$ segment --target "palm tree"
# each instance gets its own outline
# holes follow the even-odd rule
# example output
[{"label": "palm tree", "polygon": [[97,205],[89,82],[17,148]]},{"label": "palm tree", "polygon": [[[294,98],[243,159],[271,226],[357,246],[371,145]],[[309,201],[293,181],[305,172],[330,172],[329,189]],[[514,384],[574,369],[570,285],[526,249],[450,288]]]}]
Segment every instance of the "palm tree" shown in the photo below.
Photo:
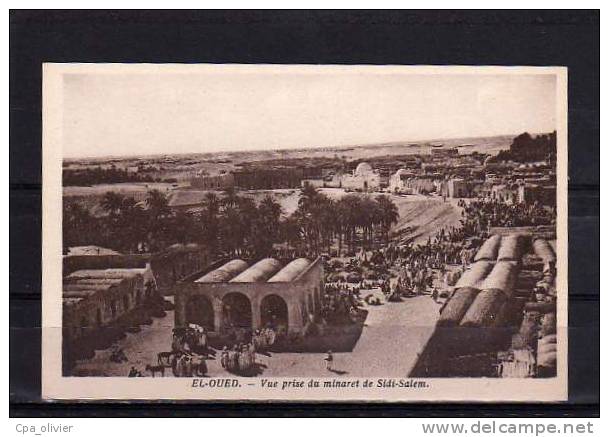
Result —
[{"label": "palm tree", "polygon": [[305,212],[310,211],[314,205],[315,201],[318,199],[319,193],[315,187],[305,182],[305,185],[301,188],[300,197],[298,202],[298,206]]},{"label": "palm tree", "polygon": [[199,221],[202,231],[199,237],[195,237],[195,239],[207,245],[213,253],[217,248],[220,229],[219,228],[220,201],[217,195],[212,192],[208,192],[205,196],[203,204],[203,208],[199,216]]},{"label": "palm tree", "polygon": [[240,198],[237,194],[234,187],[230,186],[232,187],[227,187],[224,191],[224,196],[222,200],[222,204],[225,206],[235,206],[239,203],[240,199]]},{"label": "palm tree", "polygon": [[295,249],[297,253],[302,253],[303,243],[303,238],[301,226],[296,217],[292,214],[280,223],[280,238],[287,243],[288,246]]},{"label": "palm tree", "polygon": [[337,255],[342,257],[342,251],[343,241],[346,240],[349,224],[348,220],[349,212],[348,203],[345,199],[345,196],[336,201],[333,208],[334,216],[334,227],[338,240],[338,251]]},{"label": "palm tree", "polygon": [[376,202],[378,206],[380,214],[380,223],[382,227],[383,233],[385,237],[385,240],[388,244],[389,238],[389,231],[392,225],[396,224],[399,219],[399,211],[397,207],[393,201],[388,197],[383,195],[376,198]]},{"label": "palm tree", "polygon": [[167,218],[168,225],[165,230],[164,237],[167,243],[171,242],[172,243],[186,244],[190,242],[196,241],[199,236],[199,222],[193,213],[189,212],[178,212],[168,219]]},{"label": "palm tree", "polygon": [[157,218],[168,215],[170,212],[169,206],[169,202],[166,195],[157,189],[153,189],[148,192],[148,195],[146,200],[146,204],[150,213],[153,217]]},{"label": "palm tree", "polygon": [[356,238],[357,236],[357,227],[361,226],[362,221],[361,216],[362,206],[360,197],[354,194],[350,194],[341,198],[341,209],[343,210],[344,218],[343,218],[345,229],[345,238],[347,242],[348,252],[353,252]]},{"label": "palm tree", "polygon": [[121,205],[119,214],[117,217],[117,224],[114,230],[120,247],[132,251],[136,250],[140,242],[145,239],[146,231],[146,218],[143,210],[132,197],[125,197]]},{"label": "palm tree", "polygon": [[362,228],[362,245],[365,249],[373,241],[373,229],[378,220],[377,203],[368,196],[360,197],[358,225]]},{"label": "palm tree", "polygon": [[282,206],[271,196],[267,194],[262,200],[258,206],[258,214],[261,221],[261,227],[268,239],[275,241],[279,238],[279,225],[282,212]]},{"label": "palm tree", "polygon": [[317,203],[320,199],[320,195],[315,188],[306,183],[301,190],[298,206],[297,210],[293,213],[293,217],[299,224],[304,241],[307,247],[307,252],[318,253],[319,233],[319,212]]},{"label": "palm tree", "polygon": [[125,199],[125,196],[119,193],[111,191],[106,192],[101,201],[101,207],[112,217],[118,215]]},{"label": "palm tree", "polygon": [[91,215],[88,209],[78,202],[63,203],[63,218],[62,227],[64,252],[67,253],[68,247],[89,243],[94,236],[93,229],[95,220]]},{"label": "palm tree", "polygon": [[243,197],[238,200],[237,208],[239,215],[238,228],[234,230],[239,237],[239,246],[242,250],[244,249],[249,255],[253,255],[257,253],[256,246],[260,243],[259,238],[260,236],[256,233],[258,220],[258,211],[256,203],[252,198],[247,197]]},{"label": "palm tree", "polygon": [[243,245],[242,232],[242,228],[241,213],[237,207],[233,205],[225,205],[220,216],[220,225],[219,232],[222,250],[228,254],[233,256],[238,254],[238,249]]},{"label": "palm tree", "polygon": [[209,214],[217,214],[219,210],[221,201],[215,193],[210,191],[205,194],[204,199],[204,203]]},{"label": "palm tree", "polygon": [[325,252],[329,252],[336,226],[336,220],[337,220],[335,208],[335,201],[325,195],[321,195],[316,203],[315,218],[315,223],[320,240],[321,247],[325,248]]},{"label": "palm tree", "polygon": [[278,242],[280,238],[280,228],[281,206],[272,196],[265,196],[257,206],[247,203],[241,203],[241,212],[244,219],[244,227],[248,228],[249,232],[246,238],[248,250],[250,254],[256,257],[272,255],[274,243]]},{"label": "palm tree", "polygon": [[173,222],[175,218],[172,214],[167,196],[158,190],[150,190],[146,199],[147,213],[146,215],[148,223],[147,227],[148,245],[151,250],[162,250],[166,245],[170,244],[176,240],[175,233],[180,231]]}]

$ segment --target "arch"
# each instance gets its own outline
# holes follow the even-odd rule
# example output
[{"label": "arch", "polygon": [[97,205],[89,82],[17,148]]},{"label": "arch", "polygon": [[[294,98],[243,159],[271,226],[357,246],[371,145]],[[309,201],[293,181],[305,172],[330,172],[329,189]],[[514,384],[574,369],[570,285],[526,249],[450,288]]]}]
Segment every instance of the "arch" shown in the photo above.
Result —
[{"label": "arch", "polygon": [[223,327],[228,328],[232,327],[251,328],[252,326],[252,307],[249,298],[244,294],[237,292],[229,292],[222,299],[222,323]]},{"label": "arch", "polygon": [[103,319],[102,312],[100,308],[97,308],[96,311],[96,322],[97,326],[101,326],[103,323]]},{"label": "arch", "polygon": [[275,294],[271,294],[266,296],[262,299],[260,304],[261,326],[265,327],[269,326],[275,329],[284,328],[282,329],[287,330],[289,321],[288,312],[288,306],[285,300],[281,297]]},{"label": "arch", "polygon": [[215,322],[213,306],[209,298],[203,295],[196,295],[189,298],[186,304],[186,323],[191,323],[196,324],[205,328],[208,330],[214,330],[214,320]]}]

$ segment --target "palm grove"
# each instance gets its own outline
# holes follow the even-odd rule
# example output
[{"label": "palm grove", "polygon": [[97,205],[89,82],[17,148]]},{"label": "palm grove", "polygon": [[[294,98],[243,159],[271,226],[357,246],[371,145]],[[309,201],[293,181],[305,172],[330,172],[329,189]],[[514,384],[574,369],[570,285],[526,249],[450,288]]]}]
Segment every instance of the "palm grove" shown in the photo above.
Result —
[{"label": "palm grove", "polygon": [[382,195],[375,197],[359,194],[348,194],[335,201],[310,185],[305,185],[301,190],[297,210],[285,217],[280,204],[269,194],[258,202],[231,189],[221,193],[207,192],[201,206],[196,212],[176,211],[169,208],[167,196],[157,190],[150,190],[144,203],[136,203],[134,199],[115,192],[107,192],[100,201],[104,214],[100,217],[93,216],[88,209],[78,202],[64,202],[63,234],[64,248],[83,245],[97,245],[128,253],[145,250],[155,252],[177,243],[196,243],[205,245],[214,252],[234,256],[254,258],[273,255],[274,244],[280,244],[303,255],[314,255],[322,253],[351,254],[359,247],[371,248],[383,241],[388,243],[390,227],[398,220],[398,209],[389,197]]}]

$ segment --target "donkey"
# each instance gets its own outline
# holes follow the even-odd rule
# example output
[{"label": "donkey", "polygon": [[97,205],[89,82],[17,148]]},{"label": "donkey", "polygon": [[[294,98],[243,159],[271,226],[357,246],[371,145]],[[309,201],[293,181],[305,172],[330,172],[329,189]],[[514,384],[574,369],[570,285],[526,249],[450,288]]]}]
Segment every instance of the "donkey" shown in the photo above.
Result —
[{"label": "donkey", "polygon": [[156,365],[152,366],[150,365],[146,365],[145,369],[146,371],[150,371],[152,373],[152,377],[155,377],[157,372],[163,377],[164,377],[165,370],[165,366],[161,365]]}]

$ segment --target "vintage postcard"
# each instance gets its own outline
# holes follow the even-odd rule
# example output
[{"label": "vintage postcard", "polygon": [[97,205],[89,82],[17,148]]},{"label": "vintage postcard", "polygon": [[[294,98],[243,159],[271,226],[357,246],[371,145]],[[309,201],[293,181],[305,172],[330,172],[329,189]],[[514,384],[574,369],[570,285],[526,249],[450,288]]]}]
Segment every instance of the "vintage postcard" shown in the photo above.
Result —
[{"label": "vintage postcard", "polygon": [[568,379],[567,260],[567,69],[560,67],[103,64],[44,64],[43,69],[43,396],[47,399],[102,399],[379,402],[437,401],[540,402],[566,400]]}]

